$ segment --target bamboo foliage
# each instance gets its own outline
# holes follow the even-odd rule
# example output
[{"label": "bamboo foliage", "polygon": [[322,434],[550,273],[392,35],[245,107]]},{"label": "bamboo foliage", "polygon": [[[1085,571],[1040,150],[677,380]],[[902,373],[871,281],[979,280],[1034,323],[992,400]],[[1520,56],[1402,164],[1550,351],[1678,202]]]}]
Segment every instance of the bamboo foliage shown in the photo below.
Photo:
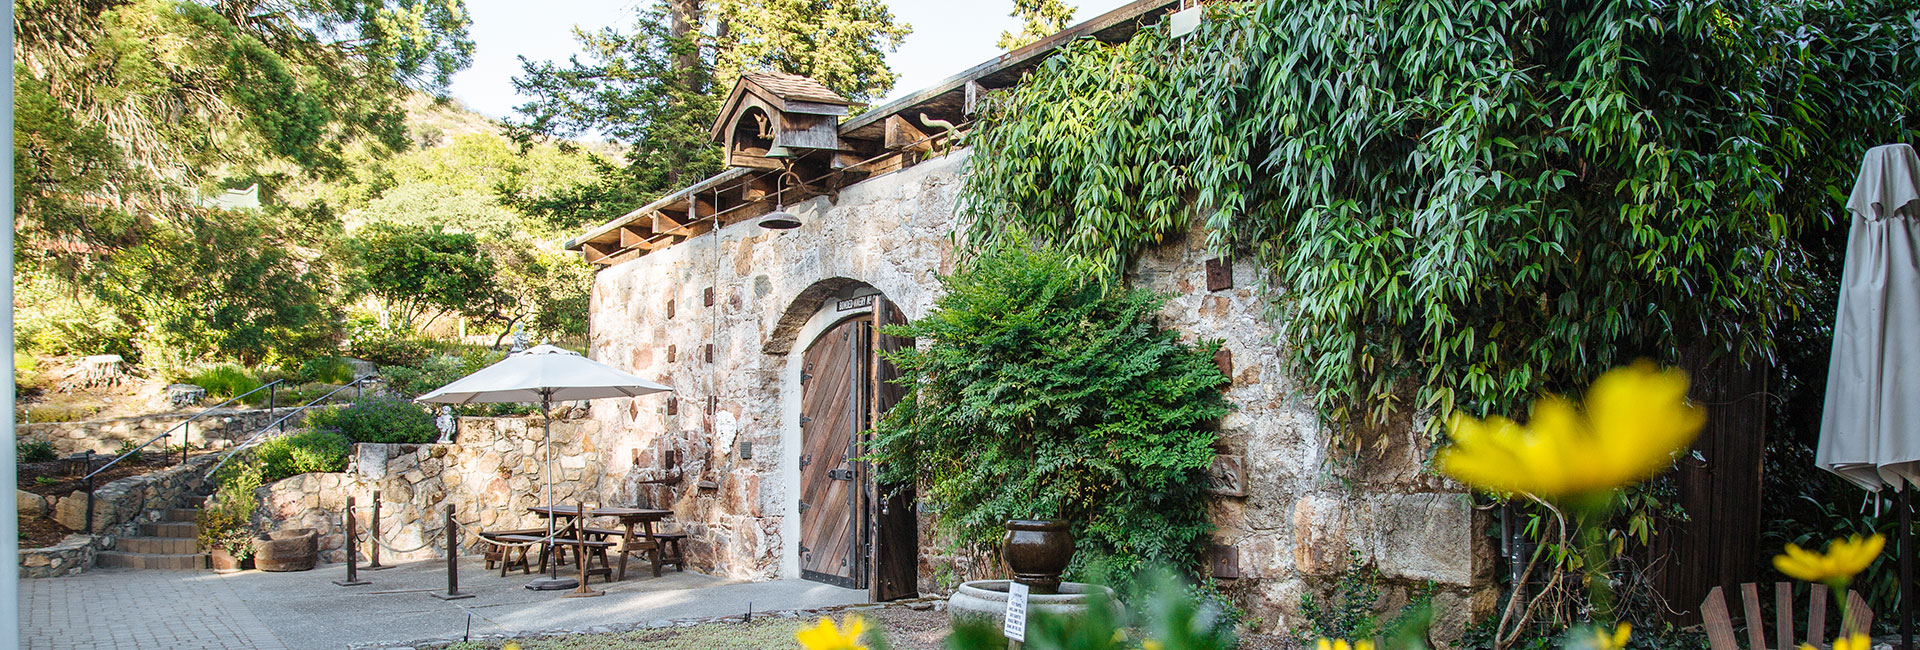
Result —
[{"label": "bamboo foliage", "polygon": [[1845,222],[1840,202],[1861,152],[1876,143],[1920,140],[1920,2],[1575,2],[1269,1],[1211,4],[1201,29],[1177,40],[1154,28],[1116,46],[1084,41],[1066,47],[1016,87],[986,100],[962,197],[971,242],[987,244],[1016,231],[1090,260],[1116,278],[1136,253],[1202,220],[1216,250],[1258,258],[1281,299],[1274,311],[1293,362],[1324,416],[1347,438],[1415,411],[1495,413],[1542,390],[1563,390],[1638,355],[1667,359],[1695,344],[1768,361],[1776,332],[1793,319],[1818,315],[1808,289],[1839,271],[1815,267],[1806,246]]}]

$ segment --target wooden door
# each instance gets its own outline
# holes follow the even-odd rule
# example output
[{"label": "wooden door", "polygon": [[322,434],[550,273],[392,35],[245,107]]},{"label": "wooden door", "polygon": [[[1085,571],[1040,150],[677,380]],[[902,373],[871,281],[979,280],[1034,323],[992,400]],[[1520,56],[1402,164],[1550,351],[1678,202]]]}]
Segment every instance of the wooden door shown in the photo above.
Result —
[{"label": "wooden door", "polygon": [[812,343],[803,356],[800,471],[801,493],[799,505],[801,521],[800,560],[802,578],[853,588],[866,587],[867,560],[865,551],[868,533],[861,484],[865,473],[856,461],[860,454],[858,443],[867,427],[868,405],[865,388],[870,380],[869,320],[857,317],[832,326]]},{"label": "wooden door", "polygon": [[[914,486],[911,482],[901,485],[868,483],[868,517],[873,526],[870,596],[873,601],[884,601],[917,596],[918,544]],[[873,314],[873,355],[869,420],[875,422],[904,397],[905,388],[891,382],[900,376],[899,370],[885,359],[884,353],[912,346],[913,340],[879,333],[879,327],[906,323],[904,316],[886,299],[876,297]]]}]

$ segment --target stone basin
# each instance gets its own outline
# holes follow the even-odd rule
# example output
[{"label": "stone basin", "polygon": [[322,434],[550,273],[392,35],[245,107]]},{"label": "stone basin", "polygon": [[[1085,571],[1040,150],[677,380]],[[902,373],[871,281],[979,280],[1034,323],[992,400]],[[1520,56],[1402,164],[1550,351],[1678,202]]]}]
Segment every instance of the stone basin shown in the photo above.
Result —
[{"label": "stone basin", "polygon": [[[1009,592],[1010,580],[980,580],[963,583],[949,599],[948,609],[950,621],[957,624],[964,619],[985,620],[997,625],[1004,618]],[[1063,581],[1055,594],[1030,594],[1028,598],[1029,616],[1041,613],[1058,616],[1077,616],[1086,613],[1098,594],[1103,594],[1105,602],[1116,617],[1122,611],[1112,589],[1102,586]]]}]

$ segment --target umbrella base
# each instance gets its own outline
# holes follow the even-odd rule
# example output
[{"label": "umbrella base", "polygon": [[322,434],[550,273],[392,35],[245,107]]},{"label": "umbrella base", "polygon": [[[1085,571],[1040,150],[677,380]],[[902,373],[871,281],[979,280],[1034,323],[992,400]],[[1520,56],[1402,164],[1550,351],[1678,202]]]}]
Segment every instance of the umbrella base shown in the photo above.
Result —
[{"label": "umbrella base", "polygon": [[525,586],[531,590],[544,591],[573,589],[579,586],[579,582],[575,578],[565,577],[543,577],[532,581]]}]

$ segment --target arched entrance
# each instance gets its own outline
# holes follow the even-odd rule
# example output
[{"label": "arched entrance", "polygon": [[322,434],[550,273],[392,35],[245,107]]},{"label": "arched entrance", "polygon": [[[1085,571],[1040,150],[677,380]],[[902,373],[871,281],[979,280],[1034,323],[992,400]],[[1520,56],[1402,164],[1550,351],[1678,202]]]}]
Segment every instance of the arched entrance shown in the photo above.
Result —
[{"label": "arched entrance", "polygon": [[848,587],[868,589],[873,600],[889,600],[917,595],[918,538],[912,486],[877,485],[868,463],[859,460],[866,452],[873,423],[899,400],[904,389],[889,382],[899,373],[880,353],[911,345],[911,341],[879,333],[881,325],[905,323],[905,319],[877,290],[862,284],[842,288],[823,300],[812,320],[826,323],[800,353],[797,498],[799,570],[801,578]]}]

